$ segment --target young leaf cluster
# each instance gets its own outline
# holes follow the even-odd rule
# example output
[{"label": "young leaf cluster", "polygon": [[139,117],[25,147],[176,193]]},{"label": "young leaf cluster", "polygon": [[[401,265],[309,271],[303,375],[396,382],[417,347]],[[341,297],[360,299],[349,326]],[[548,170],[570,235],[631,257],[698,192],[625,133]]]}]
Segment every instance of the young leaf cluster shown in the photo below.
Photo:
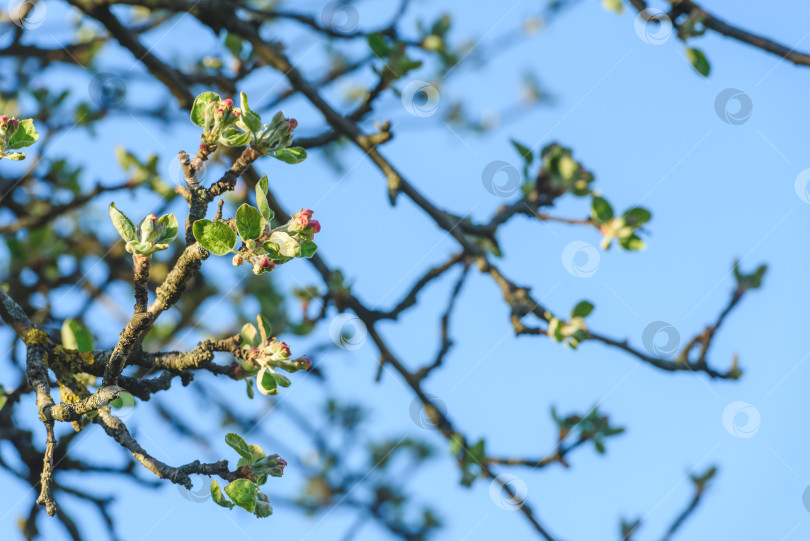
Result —
[{"label": "young leaf cluster", "polygon": [[259,490],[260,486],[264,485],[269,477],[281,477],[287,462],[276,454],[267,456],[260,446],[252,444],[248,445],[238,434],[228,433],[225,439],[226,443],[238,453],[241,457],[238,463],[239,471],[246,471],[247,476],[232,481],[224,487],[224,495],[217,480],[212,480],[210,489],[213,501],[217,504],[228,509],[238,506],[260,518],[268,517],[272,514],[273,510],[267,495]]},{"label": "young leaf cluster", "polygon": [[178,222],[174,214],[163,215],[159,219],[153,213],[144,218],[140,225],[136,227],[130,219],[122,212],[116,208],[115,203],[111,203],[109,207],[109,214],[115,228],[125,242],[127,252],[144,256],[150,256],[155,252],[167,249],[169,245],[177,236],[179,229]]}]

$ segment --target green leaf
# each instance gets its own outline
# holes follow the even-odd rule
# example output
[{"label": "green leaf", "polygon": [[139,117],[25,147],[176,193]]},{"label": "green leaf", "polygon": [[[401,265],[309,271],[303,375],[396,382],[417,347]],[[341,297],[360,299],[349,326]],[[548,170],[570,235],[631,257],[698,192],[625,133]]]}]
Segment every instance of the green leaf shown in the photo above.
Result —
[{"label": "green leaf", "polygon": [[0,410],[1,412],[3,407],[7,401],[7,395],[3,386],[1,384],[0,387]]},{"label": "green leaf", "polygon": [[300,246],[300,257],[310,258],[314,255],[317,249],[317,245],[312,241],[303,241]]},{"label": "green leaf", "polygon": [[613,207],[603,198],[599,196],[593,196],[592,203],[591,216],[594,221],[600,224],[606,223],[612,219],[614,215]]},{"label": "green leaf", "polygon": [[767,269],[767,265],[760,265],[753,274],[743,274],[739,269],[739,261],[735,261],[733,268],[734,273],[739,289],[744,290],[757,289],[761,286],[762,280]]},{"label": "green leaf", "polygon": [[19,121],[17,130],[14,133],[9,139],[7,149],[12,150],[28,147],[37,141],[39,136],[34,126],[32,119],[27,119]]},{"label": "green leaf", "polygon": [[602,0],[602,4],[604,9],[614,12],[621,15],[623,12],[623,7],[622,0]]},{"label": "green leaf", "polygon": [[252,458],[252,453],[249,447],[246,443],[243,438],[238,435],[234,433],[230,433],[226,435],[225,440],[226,444],[238,452],[240,456],[249,460]]},{"label": "green leaf", "polygon": [[697,72],[704,76],[708,76],[710,72],[710,66],[708,61],[704,54],[700,49],[692,48],[686,48],[686,54],[687,58]]},{"label": "green leaf", "polygon": [[623,216],[626,224],[633,227],[639,227],[646,223],[651,219],[651,212],[641,207],[633,207],[625,212]]},{"label": "green leaf", "polygon": [[229,147],[239,147],[246,146],[250,141],[250,132],[244,132],[235,128],[229,128],[220,136],[219,143]]},{"label": "green leaf", "polygon": [[622,247],[627,250],[643,250],[646,246],[643,240],[639,238],[635,233],[626,237],[619,239],[619,242]]},{"label": "green leaf", "polygon": [[261,338],[255,326],[251,323],[247,323],[241,328],[240,335],[242,339],[242,347],[258,347],[261,343]]},{"label": "green leaf", "polygon": [[217,504],[223,507],[230,509],[234,508],[234,504],[228,500],[222,493],[221,489],[218,482],[216,480],[212,480],[210,489],[213,501]]},{"label": "green leaf", "polygon": [[250,464],[254,463],[266,457],[266,454],[260,446],[255,444],[251,444],[247,447],[249,447],[251,451],[251,455]]},{"label": "green leaf", "polygon": [[270,324],[261,314],[257,314],[257,322],[259,325],[259,331],[262,341],[267,341],[272,333],[272,329]]},{"label": "green leaf", "polygon": [[273,219],[274,213],[270,208],[267,200],[268,186],[268,180],[265,174],[257,183],[255,189],[257,204],[259,210],[266,221],[269,222]]},{"label": "green leaf", "polygon": [[203,92],[195,98],[191,109],[190,118],[193,124],[202,127],[204,126],[204,116],[207,105],[212,101],[220,101],[220,96],[214,92]]},{"label": "green leaf", "polygon": [[510,140],[511,143],[517,150],[528,166],[531,164],[534,158],[531,149],[520,143],[514,140]]},{"label": "green leaf", "polygon": [[231,53],[235,57],[239,58],[241,54],[243,47],[243,39],[239,36],[230,32],[226,34],[225,41],[225,46]]},{"label": "green leaf", "polygon": [[124,241],[127,242],[137,239],[136,227],[126,215],[115,207],[115,203],[111,203],[109,207],[109,214],[115,228]]},{"label": "green leaf", "polygon": [[450,15],[445,13],[438,19],[434,23],[431,28],[430,33],[436,35],[443,36],[449,31],[451,24],[452,20]]},{"label": "green leaf", "polygon": [[160,217],[158,220],[158,224],[164,228],[162,233],[155,242],[157,244],[171,243],[176,238],[179,231],[179,227],[177,219],[174,214],[169,214]]},{"label": "green leaf", "polygon": [[66,319],[63,323],[61,330],[62,344],[65,349],[76,350],[83,352],[88,352],[93,350],[93,338],[89,331],[78,321],[74,319]]},{"label": "green leaf", "polygon": [[270,371],[263,367],[262,369],[257,377],[258,389],[263,395],[274,395],[278,393],[277,382]]},{"label": "green leaf", "polygon": [[295,257],[299,255],[300,251],[300,245],[288,234],[277,230],[270,235],[269,241],[278,245],[279,247],[279,252],[282,256],[289,257]]},{"label": "green leaf", "polygon": [[241,507],[249,512],[253,512],[255,507],[258,488],[252,481],[245,479],[238,479],[228,484],[225,488],[225,492],[233,501],[237,506]]},{"label": "green leaf", "polygon": [[25,153],[20,152],[16,152],[14,153],[9,153],[5,155],[5,157],[13,161],[21,161],[25,159]]},{"label": "green leaf", "polygon": [[237,479],[226,486],[224,490],[226,494],[230,497],[234,504],[252,513],[254,510],[256,503],[257,486],[253,482],[246,479]]},{"label": "green leaf", "polygon": [[293,148],[281,149],[270,154],[277,159],[289,164],[296,164],[305,160],[307,156],[305,149],[298,147],[291,147]]},{"label": "green leaf", "polygon": [[373,53],[378,57],[383,58],[387,57],[389,54],[389,48],[384,36],[380,33],[373,33],[366,36],[368,44]]},{"label": "green leaf", "polygon": [[230,252],[235,248],[237,241],[237,235],[228,225],[223,222],[212,222],[206,219],[196,220],[193,226],[193,232],[195,239],[199,242],[201,246],[216,255],[224,255]]},{"label": "green leaf", "polygon": [[261,119],[259,115],[251,110],[248,105],[248,99],[245,92],[241,92],[240,95],[242,115],[241,114],[241,119],[244,123],[250,132],[256,133],[261,130]]},{"label": "green leaf", "polygon": [[291,381],[285,376],[274,371],[273,376],[279,386],[284,387],[289,387],[291,385]]},{"label": "green leaf", "polygon": [[594,308],[593,304],[587,301],[580,301],[574,308],[571,313],[571,318],[578,317],[586,317],[592,312]]},{"label": "green leaf", "polygon": [[236,215],[236,223],[237,231],[244,241],[251,239],[256,239],[262,235],[265,225],[264,219],[259,211],[255,208],[244,202],[237,210]]}]

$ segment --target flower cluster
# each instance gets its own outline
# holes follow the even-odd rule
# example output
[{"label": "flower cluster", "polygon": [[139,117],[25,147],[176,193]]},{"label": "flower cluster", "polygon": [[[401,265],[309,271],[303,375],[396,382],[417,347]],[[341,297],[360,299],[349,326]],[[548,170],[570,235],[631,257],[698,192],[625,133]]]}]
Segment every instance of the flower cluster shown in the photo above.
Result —
[{"label": "flower cluster", "polygon": [[247,374],[256,374],[257,382],[257,387],[262,394],[268,395],[277,394],[278,386],[287,387],[292,383],[287,377],[279,373],[278,369],[290,373],[294,373],[302,370],[307,371],[312,367],[312,361],[306,357],[292,358],[291,351],[288,345],[275,337],[270,336],[271,331],[270,327],[260,314],[257,318],[259,328],[249,323],[243,326],[240,334],[242,339],[242,347],[245,351],[243,368]]},{"label": "flower cluster", "polygon": [[247,262],[252,265],[254,274],[261,274],[273,270],[277,264],[283,264],[296,257],[311,257],[315,252],[317,247],[313,241],[314,235],[320,231],[320,223],[316,220],[311,220],[314,211],[308,209],[297,212],[286,224],[271,230],[267,225],[261,235],[257,238],[244,240],[244,246],[233,258],[232,263],[236,266],[240,266]]},{"label": "flower cluster", "polygon": [[[250,134],[236,128],[236,124],[242,116],[242,110],[236,107],[231,99],[220,99],[218,95],[211,92],[200,95],[195,102],[194,107],[202,111],[201,126],[204,130],[201,136],[204,145],[208,147],[214,147],[219,144],[227,146],[244,146],[250,142]],[[194,110],[191,118],[194,120]]]},{"label": "flower cluster", "polygon": [[255,158],[264,155],[269,155],[287,163],[298,163],[307,157],[303,148],[290,148],[293,138],[292,133],[298,124],[296,120],[284,116],[283,112],[279,112],[274,116],[269,124],[263,124],[260,115],[250,109],[247,96],[244,92],[240,93],[241,107],[236,108],[232,99],[223,99],[215,92],[205,92],[197,96],[192,106],[191,119],[194,124],[203,128],[201,148],[210,153],[218,145],[233,147],[250,146]]},{"label": "flower cluster", "polygon": [[17,120],[6,115],[0,115],[0,159],[7,158],[16,161],[25,159],[25,154],[21,152],[9,152],[15,150],[29,146],[35,143],[38,139],[38,135],[31,119],[21,120]]},{"label": "flower cluster", "polygon": [[257,347],[251,348],[248,352],[248,358],[260,366],[257,376],[257,387],[262,394],[269,395],[277,394],[279,385],[287,388],[291,383],[287,377],[281,374],[276,370],[283,370],[289,373],[294,373],[300,370],[308,371],[311,367],[311,360],[305,356],[292,360],[289,346],[284,342],[272,337],[265,340]]},{"label": "flower cluster", "polygon": [[273,116],[270,124],[263,124],[260,130],[256,130],[256,136],[253,145],[261,154],[265,154],[273,150],[287,149],[293,141],[293,132],[299,123],[294,119],[285,117],[283,111],[280,111]]}]

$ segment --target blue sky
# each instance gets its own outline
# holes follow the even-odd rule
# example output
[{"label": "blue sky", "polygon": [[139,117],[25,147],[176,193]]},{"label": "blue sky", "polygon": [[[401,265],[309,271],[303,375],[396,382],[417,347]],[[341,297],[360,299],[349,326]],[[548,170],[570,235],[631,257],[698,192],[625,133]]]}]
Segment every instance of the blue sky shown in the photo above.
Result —
[{"label": "blue sky", "polygon": [[[642,332],[653,321],[668,321],[686,341],[718,316],[734,286],[731,263],[741,258],[744,271],[768,263],[764,287],[747,295],[714,341],[710,361],[724,369],[738,353],[745,374],[739,382],[712,381],[689,373],[667,374],[594,342],[573,352],[543,338],[513,337],[507,309],[490,279],[472,271],[451,325],[456,346],[425,388],[445,403],[450,417],[471,438],[484,437],[494,455],[537,456],[550,451],[555,433],[548,411],[552,403],[562,412],[585,412],[595,404],[628,432],[608,441],[604,457],[585,447],[570,455],[571,468],[505,469],[526,484],[529,503],[559,540],[618,539],[619,517],[645,517],[638,539],[657,539],[693,495],[687,474],[716,464],[720,469],[700,508],[681,530],[679,539],[802,539],[810,536],[810,517],[801,500],[810,479],[805,453],[808,438],[795,421],[810,405],[804,387],[809,368],[810,340],[800,324],[806,314],[808,256],[799,233],[810,225],[810,207],[795,192],[795,177],[809,167],[805,91],[810,71],[714,34],[694,39],[712,64],[711,76],[700,78],[685,59],[683,44],[674,38],[659,46],[644,43],[633,30],[633,15],[608,13],[595,1],[582,1],[547,28],[482,67],[464,62],[440,90],[439,115],[426,118],[411,117],[393,94],[383,99],[373,119],[391,119],[396,137],[382,152],[437,205],[484,220],[504,202],[482,188],[481,170],[494,159],[519,164],[509,138],[540,146],[558,140],[596,175],[596,186],[620,211],[638,203],[653,211],[645,252],[601,251],[597,272],[587,279],[571,275],[562,264],[562,250],[572,241],[600,242],[596,231],[515,217],[498,235],[505,255],[500,265],[513,280],[529,287],[552,310],[564,314],[582,298],[597,305],[589,320],[592,329],[640,345]],[[384,178],[356,149],[347,149],[341,158],[350,173],[337,176],[315,151],[303,165],[260,164],[286,208],[313,208],[322,224],[320,251],[330,265],[343,269],[366,304],[390,308],[424,270],[454,254],[455,243],[403,196],[394,210],[388,206]],[[318,407],[327,393],[364,402],[372,414],[367,436],[415,435],[432,442],[439,457],[402,481],[416,499],[436,506],[445,524],[439,539],[529,538],[533,533],[520,515],[493,504],[486,480],[464,490],[444,439],[413,424],[409,412],[412,394],[392,371],[375,384],[377,352],[369,342],[354,351],[329,350],[313,360],[330,375],[326,388],[305,380],[284,391],[281,399],[303,410]],[[114,508],[124,540],[161,539],[176,535],[203,538],[338,539],[356,516],[338,511],[311,519],[279,505],[273,518],[260,521],[182,498],[173,485],[150,491],[125,481],[83,477],[74,481],[120,498]],[[119,143],[139,155],[157,152],[166,171],[178,149],[195,147],[195,128],[188,123],[166,128],[133,118],[119,118],[101,128],[92,142],[81,133],[58,142],[53,151],[92,159],[85,182],[115,182],[123,176],[113,157]],[[129,420],[145,447],[172,464],[234,457],[222,442],[224,431],[191,389],[178,387],[163,401],[201,424],[216,444],[207,452],[163,429],[149,404],[136,408]],[[439,321],[455,272],[423,292],[420,308],[381,329],[396,353],[414,368],[431,359],[438,346]],[[483,38],[479,47],[518,26],[537,6],[527,3],[415,3],[412,14],[429,20],[446,10],[455,16],[450,41]],[[491,115],[520,99],[520,79],[527,70],[538,76],[554,103],[529,110],[485,136],[447,129],[439,119],[448,104],[461,97],[472,115]],[[705,1],[704,5],[733,23],[803,49],[810,6],[783,2],[788,18],[763,18],[760,6]],[[210,33],[184,39],[197,28],[188,16],[165,38],[161,29],[148,36],[164,59],[183,59],[217,42]],[[0,492],[0,531],[11,532],[33,496],[16,480],[0,475],[6,490]],[[754,104],[750,118],[741,125],[726,124],[715,112],[715,97],[728,87],[742,90]],[[736,400],[751,404],[761,417],[755,435],[737,438],[722,426],[723,411]],[[269,415],[259,430],[271,441],[280,440],[294,454],[308,452],[307,441],[281,416]],[[75,453],[108,461],[122,461],[121,452],[94,429],[82,436]],[[319,282],[307,264],[297,261],[273,273],[282,287]],[[199,378],[244,409],[264,410],[261,398],[248,403],[241,384]],[[291,100],[284,112],[299,119],[301,133],[315,133],[321,118],[301,100]],[[41,82],[85,92],[90,75],[75,68]],[[394,6],[361,3],[358,8],[363,29],[387,19]],[[119,331],[106,312],[88,323],[102,345],[110,345]],[[303,477],[291,466],[283,479],[268,484],[269,495],[293,495]],[[325,60],[303,33],[291,58],[317,66]],[[275,73],[246,82],[250,97],[282,88]],[[156,199],[116,197],[117,206],[142,215],[155,209]],[[586,216],[587,201],[568,197],[553,209],[555,216]],[[205,263],[211,277],[232,280],[243,277],[224,258]],[[312,339],[287,338],[295,353],[328,341],[328,325],[322,324]],[[134,61],[128,53],[113,50],[105,59],[109,72],[126,71]],[[38,35],[65,33],[61,11],[52,8]],[[224,331],[236,324],[231,315],[218,309],[205,326]],[[100,235],[114,237],[99,199],[97,227]],[[59,526],[47,523],[42,530],[49,540],[65,538]],[[382,531],[367,525],[356,539],[381,539]],[[148,100],[151,94],[130,85],[127,99]],[[104,535],[94,515],[85,513],[91,531]],[[339,87],[324,92],[334,104],[342,102]],[[294,8],[319,13],[319,4],[306,2]],[[120,306],[129,311],[129,292],[121,289]],[[69,314],[74,294],[67,294],[64,311]],[[189,334],[182,343],[193,344],[200,336]],[[430,77],[427,69],[410,78]],[[67,500],[67,509],[83,509]]]}]

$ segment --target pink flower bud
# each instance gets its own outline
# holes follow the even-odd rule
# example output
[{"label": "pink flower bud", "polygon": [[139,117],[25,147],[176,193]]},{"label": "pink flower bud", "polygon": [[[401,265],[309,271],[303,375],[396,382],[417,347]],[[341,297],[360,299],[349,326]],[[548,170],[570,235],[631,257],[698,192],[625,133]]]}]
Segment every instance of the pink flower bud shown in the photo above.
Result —
[{"label": "pink flower bud", "polygon": [[270,355],[277,355],[286,358],[290,357],[290,349],[288,345],[283,341],[279,341],[274,337],[267,339],[266,352]]},{"label": "pink flower bud", "polygon": [[234,266],[241,266],[244,262],[244,258],[240,255],[236,254],[233,258],[232,262]]},{"label": "pink flower bud", "polygon": [[155,222],[157,221],[157,217],[155,214],[151,214],[146,217],[150,220],[150,221]]},{"label": "pink flower bud", "polygon": [[312,365],[312,361],[308,357],[304,357],[300,359],[300,362],[304,365],[304,370],[310,370]]},{"label": "pink flower bud", "polygon": [[9,118],[7,115],[2,115],[0,118],[0,135],[4,137],[11,135],[17,130],[18,124],[17,120]]},{"label": "pink flower bud", "polygon": [[313,233],[319,233],[321,229],[321,228],[320,224],[318,220],[311,220],[309,223],[309,227],[311,227],[313,231]]},{"label": "pink flower bud", "polygon": [[272,270],[275,266],[275,264],[266,256],[261,256],[259,259],[258,263],[259,267],[263,269]]},{"label": "pink flower bud", "polygon": [[307,210],[302,210],[297,213],[294,218],[295,223],[299,225],[302,229],[308,226],[311,218],[313,214],[313,210],[305,209]]},{"label": "pink flower bud", "polygon": [[290,132],[291,132],[297,127],[298,123],[296,119],[288,119],[287,122]]},{"label": "pink flower bud", "polygon": [[288,464],[287,461],[281,458],[279,458],[277,464],[277,466],[279,466],[282,472],[287,465]]},{"label": "pink flower bud", "polygon": [[233,103],[232,99],[224,99],[226,100],[222,100],[221,103],[220,107],[225,108],[229,108],[233,107]]}]

